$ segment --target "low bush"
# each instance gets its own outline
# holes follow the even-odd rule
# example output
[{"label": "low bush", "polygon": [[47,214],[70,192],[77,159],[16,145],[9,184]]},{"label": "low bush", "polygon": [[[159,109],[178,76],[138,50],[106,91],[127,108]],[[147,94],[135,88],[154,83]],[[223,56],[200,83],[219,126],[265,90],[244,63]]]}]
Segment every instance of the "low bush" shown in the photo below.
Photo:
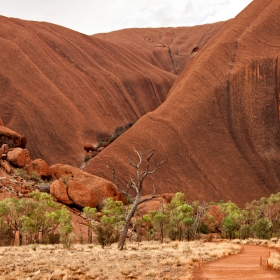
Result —
[{"label": "low bush", "polygon": [[109,246],[114,243],[118,242],[119,238],[119,232],[110,224],[103,224],[101,223],[95,227],[94,230],[97,236],[97,240],[98,242],[102,247],[103,248]]}]

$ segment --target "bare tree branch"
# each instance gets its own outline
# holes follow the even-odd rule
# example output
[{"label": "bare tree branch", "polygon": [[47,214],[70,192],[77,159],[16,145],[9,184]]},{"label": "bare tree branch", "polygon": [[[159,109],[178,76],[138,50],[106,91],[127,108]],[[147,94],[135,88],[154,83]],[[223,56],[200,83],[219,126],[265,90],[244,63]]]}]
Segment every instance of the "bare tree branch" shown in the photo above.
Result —
[{"label": "bare tree branch", "polygon": [[[132,198],[133,202],[132,206],[126,216],[124,228],[120,236],[118,247],[121,251],[122,250],[126,239],[127,233],[131,220],[139,205],[154,198],[159,197],[155,195],[156,190],[155,185],[152,186],[153,190],[149,197],[141,198],[143,187],[143,183],[146,177],[154,173],[162,165],[164,161],[159,162],[155,165],[154,169],[150,170],[150,163],[155,151],[154,150],[143,153],[141,151],[137,151],[133,146],[133,149],[136,154],[138,158],[138,161],[133,161],[132,157],[133,156],[129,155],[129,161],[130,165],[136,169],[136,178],[130,178],[130,180],[127,184],[125,190],[122,189],[116,175],[115,169],[111,167],[107,164],[108,168],[113,171],[111,176],[114,180],[119,191],[123,194]],[[132,188],[136,193],[133,197],[129,192]],[[145,162],[145,166],[141,167],[143,165],[144,165],[143,158],[146,154]]]},{"label": "bare tree branch", "polygon": [[120,191],[120,193],[124,195],[124,196],[128,196],[132,198],[132,196],[133,195],[129,194],[129,189],[130,191],[131,185],[129,184],[127,184],[127,187],[125,191],[120,187],[120,183],[117,178],[115,169],[114,168],[110,166],[106,163],[107,168],[111,170],[112,170],[112,172],[111,176],[113,179],[115,183],[116,188]]}]

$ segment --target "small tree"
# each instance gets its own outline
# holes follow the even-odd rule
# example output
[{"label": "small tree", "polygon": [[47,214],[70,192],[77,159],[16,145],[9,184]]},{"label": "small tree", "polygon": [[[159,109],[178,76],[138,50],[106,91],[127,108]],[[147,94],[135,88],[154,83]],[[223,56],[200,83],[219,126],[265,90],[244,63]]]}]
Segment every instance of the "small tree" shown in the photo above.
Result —
[{"label": "small tree", "polygon": [[232,218],[229,216],[225,217],[222,223],[222,227],[227,236],[229,236],[230,240],[235,237],[235,232],[238,228],[239,226],[237,222]]},{"label": "small tree", "polygon": [[148,241],[149,240],[154,240],[155,234],[154,222],[154,218],[157,212],[152,210],[149,213],[142,216],[142,221],[144,222],[145,226],[145,235]]},{"label": "small tree", "polygon": [[242,225],[239,230],[239,238],[241,239],[245,239],[250,237],[250,225],[246,224],[244,225]]},{"label": "small tree", "polygon": [[104,247],[109,246],[114,243],[119,241],[119,232],[116,230],[115,229],[111,223],[105,224],[101,223],[95,227],[95,232],[97,235],[97,240],[98,242],[102,247],[104,250]]},{"label": "small tree", "polygon": [[41,239],[46,241],[46,238],[53,237],[59,225],[60,209],[61,208],[59,204],[55,203],[53,197],[49,194],[40,192],[37,190],[30,194],[33,199],[28,199],[25,203],[29,202],[29,212],[21,217],[22,221],[23,230],[26,235],[34,235],[34,242],[39,243],[40,232],[41,234]]},{"label": "small tree", "polygon": [[125,211],[124,206],[122,201],[116,201],[112,198],[106,198],[104,202],[104,206],[102,209],[102,213],[103,215],[101,219],[101,222],[105,224],[112,224],[113,227],[118,231],[120,231],[124,223],[124,219]]},{"label": "small tree", "polygon": [[255,237],[263,239],[267,239],[271,238],[272,230],[272,222],[266,218],[260,218],[251,228],[251,234]]},{"label": "small tree", "polygon": [[168,227],[169,221],[169,217],[163,207],[160,211],[158,211],[154,217],[153,222],[154,228],[159,232],[160,238],[160,243],[163,243],[164,234],[167,227]]},{"label": "small tree", "polygon": [[167,209],[169,212],[170,221],[169,226],[169,236],[172,240],[176,240],[177,239],[181,241],[184,239],[184,235],[186,235],[188,240],[191,238],[191,229],[193,222],[193,209],[190,205],[189,206],[185,200],[185,196],[183,193],[179,192],[172,198],[171,203],[167,205]]},{"label": "small tree", "polygon": [[70,249],[70,248],[74,241],[75,235],[74,237],[73,231],[73,227],[71,223],[71,216],[69,212],[65,206],[63,206],[60,213],[60,217],[59,219],[60,225],[59,229],[60,237],[60,241],[64,246],[65,248]]},{"label": "small tree", "polygon": [[92,208],[88,206],[86,206],[83,210],[84,213],[88,224],[88,243],[92,243],[93,239],[92,238],[93,224],[93,220],[96,220],[97,216],[96,214],[97,210],[96,208]]},{"label": "small tree", "polygon": [[[121,188],[120,184],[116,176],[115,169],[107,165],[107,167],[113,171],[112,177],[115,181],[117,187],[121,193],[128,197],[132,200],[132,205],[125,217],[125,221],[123,229],[120,235],[118,246],[119,249],[122,250],[126,240],[127,234],[131,220],[135,213],[139,205],[156,197],[155,194],[155,188],[153,184],[153,190],[149,197],[141,198],[143,190],[143,184],[146,177],[154,173],[159,168],[163,161],[155,165],[155,166],[152,170],[150,165],[152,156],[154,155],[154,150],[150,152],[143,153],[138,151],[134,147],[134,151],[136,154],[138,159],[135,163],[129,154],[129,163],[135,168],[136,174],[135,178],[131,178],[127,185],[125,189]],[[147,158],[143,162],[144,155]],[[131,194],[131,190],[133,190],[135,194]]]},{"label": "small tree", "polygon": [[16,234],[18,231],[19,239],[19,245],[22,245],[24,232],[24,226],[23,228],[24,221],[22,217],[25,216],[29,216],[32,211],[34,210],[34,206],[31,200],[24,199],[10,198],[6,198],[0,202],[0,217],[5,224],[5,227],[7,227],[10,229],[8,231],[13,233],[14,239],[14,243],[16,240]]}]

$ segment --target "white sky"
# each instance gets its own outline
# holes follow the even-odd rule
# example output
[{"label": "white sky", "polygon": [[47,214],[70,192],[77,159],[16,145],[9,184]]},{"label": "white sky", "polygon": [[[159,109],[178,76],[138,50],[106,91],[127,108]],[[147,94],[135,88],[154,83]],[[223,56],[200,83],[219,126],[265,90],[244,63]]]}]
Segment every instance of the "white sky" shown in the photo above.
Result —
[{"label": "white sky", "polygon": [[28,20],[43,21],[54,23],[89,35],[97,33],[106,32],[127,28],[138,27],[163,27],[190,26],[226,20],[234,17],[248,5],[253,0],[0,0],[0,15]]}]

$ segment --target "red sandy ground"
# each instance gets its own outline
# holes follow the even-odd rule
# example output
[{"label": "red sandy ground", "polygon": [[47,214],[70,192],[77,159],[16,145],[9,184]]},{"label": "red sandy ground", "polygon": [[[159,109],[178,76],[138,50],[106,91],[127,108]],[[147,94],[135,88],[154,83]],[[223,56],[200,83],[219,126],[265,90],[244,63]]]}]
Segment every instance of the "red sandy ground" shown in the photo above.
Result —
[{"label": "red sandy ground", "polygon": [[[221,259],[208,263],[203,264],[202,270],[194,273],[195,280],[203,280],[207,279],[211,280],[222,279],[240,279],[244,280],[251,279],[249,280],[258,279],[280,279],[280,272],[275,270],[266,269],[266,259],[273,250],[263,247],[251,245],[245,245],[240,254]],[[262,256],[262,266],[260,266],[260,259]]]}]

